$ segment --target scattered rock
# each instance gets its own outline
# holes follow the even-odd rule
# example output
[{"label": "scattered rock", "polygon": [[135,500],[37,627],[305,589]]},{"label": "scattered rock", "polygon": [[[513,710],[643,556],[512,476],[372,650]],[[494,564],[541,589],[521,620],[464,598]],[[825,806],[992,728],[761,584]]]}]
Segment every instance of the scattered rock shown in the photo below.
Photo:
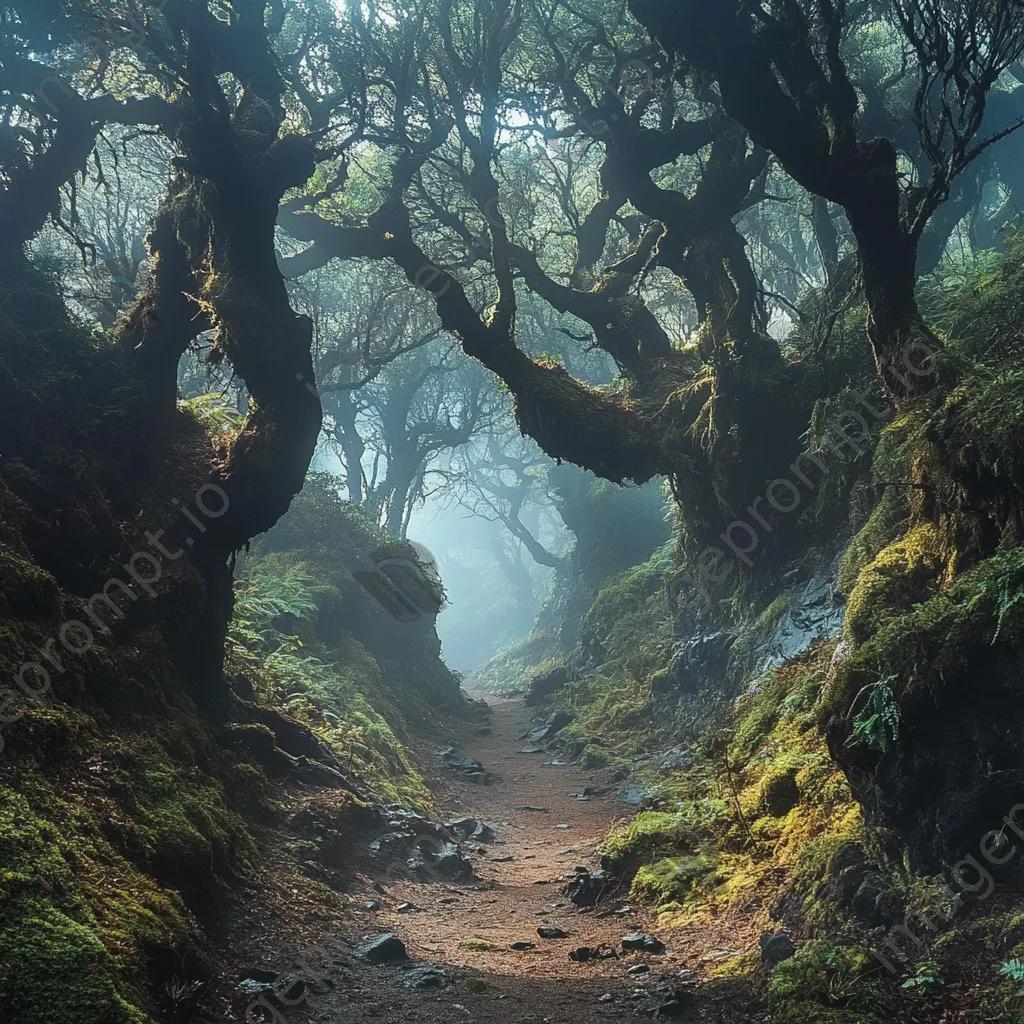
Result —
[{"label": "scattered rock", "polygon": [[628,968],[627,973],[629,975],[636,975],[645,974],[650,972],[650,967],[646,964],[640,963],[642,964],[636,964]]},{"label": "scattered rock", "polygon": [[274,981],[279,977],[275,972],[259,969],[250,969],[238,980],[238,988],[249,995],[259,995],[272,990]]},{"label": "scattered rock", "polygon": [[536,944],[529,941],[521,941],[510,942],[509,949],[515,951],[524,951],[536,948]]},{"label": "scattered rock", "polygon": [[362,909],[369,911],[376,911],[381,909],[382,903],[376,900],[369,900],[363,902],[361,905]]},{"label": "scattered rock", "polygon": [[476,842],[486,844],[496,841],[496,835],[492,827],[485,822],[479,822],[469,838]]},{"label": "scattered rock", "polygon": [[527,754],[527,755],[540,753],[544,752],[543,749],[544,748],[533,746],[521,748],[519,752],[521,754]]},{"label": "scattered rock", "polygon": [[567,712],[561,711],[553,714],[539,727],[530,731],[523,737],[533,744],[551,739],[566,726],[572,722],[573,716]]},{"label": "scattered rock", "polygon": [[470,817],[461,817],[446,822],[445,826],[449,832],[460,838],[479,843],[491,843],[495,841],[496,835],[492,827],[486,823]]},{"label": "scattered rock", "polygon": [[665,948],[664,944],[654,936],[642,931],[635,931],[627,935],[621,940],[621,944],[625,950],[632,950],[643,951],[657,954],[664,952]]},{"label": "scattered rock", "polygon": [[533,677],[530,682],[528,690],[524,698],[524,703],[528,706],[535,706],[569,682],[570,674],[567,668],[560,666],[547,672]]},{"label": "scattered rock", "polygon": [[605,993],[599,997],[598,1001],[602,1003],[611,1003],[613,1000],[613,996],[609,993]]},{"label": "scattered rock", "polygon": [[360,948],[360,952],[364,958],[373,963],[391,963],[404,961],[408,959],[408,954],[404,944],[394,933],[385,933],[363,944]]},{"label": "scattered rock", "polygon": [[628,787],[620,791],[617,798],[618,802],[630,806],[641,806],[646,795],[646,788],[642,786]]},{"label": "scattered rock", "polygon": [[568,954],[570,961],[582,963],[588,962],[593,958],[594,950],[590,947],[583,946],[573,950]]},{"label": "scattered rock", "polygon": [[547,924],[537,927],[537,933],[540,938],[550,940],[567,938],[570,936],[563,929],[554,925]]},{"label": "scattered rock", "polygon": [[430,881],[440,879],[444,881],[465,881],[473,878],[473,867],[471,861],[465,857],[456,845],[450,842],[432,843],[421,841],[415,845],[415,857],[410,860],[410,867],[414,875],[422,881]]},{"label": "scattered rock", "polygon": [[596,870],[592,871],[584,869],[578,872],[575,878],[566,888],[566,893],[573,904],[579,907],[594,907],[613,885],[616,880],[611,873],[605,870]]},{"label": "scattered rock", "polygon": [[399,913],[404,913],[417,911],[421,908],[410,902],[404,901],[397,904],[396,911]]},{"label": "scattered rock", "polygon": [[443,987],[447,985],[450,979],[444,971],[431,966],[422,966],[411,970],[406,973],[403,982],[406,988],[417,989],[424,989],[434,987]]},{"label": "scattered rock", "polygon": [[556,828],[562,830],[568,830],[572,828],[571,824],[566,823],[562,823],[554,826]]},{"label": "scattered rock", "polygon": [[658,1018],[662,1017],[675,1018],[683,1016],[687,1013],[689,999],[684,994],[684,998],[672,998],[658,1006],[651,1016]]},{"label": "scattered rock", "polygon": [[491,858],[491,861],[495,863],[506,863],[513,862],[515,858],[511,855],[500,856]]},{"label": "scattered rock", "polygon": [[440,750],[439,755],[442,761],[449,769],[467,777],[484,774],[484,767],[478,760],[458,754],[454,747],[448,747]]},{"label": "scattered rock", "polygon": [[796,953],[796,949],[788,934],[784,930],[774,934],[766,933],[760,937],[761,960],[762,966],[771,969],[776,965],[793,957]]}]

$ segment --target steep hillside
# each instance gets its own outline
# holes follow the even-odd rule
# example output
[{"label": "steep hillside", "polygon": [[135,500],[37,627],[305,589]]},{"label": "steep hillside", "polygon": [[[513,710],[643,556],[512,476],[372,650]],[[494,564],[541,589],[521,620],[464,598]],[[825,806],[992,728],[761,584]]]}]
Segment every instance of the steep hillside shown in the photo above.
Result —
[{"label": "steep hillside", "polygon": [[[809,445],[790,478],[807,486],[793,507],[772,515],[762,532],[726,530],[720,552],[702,562],[668,546],[605,585],[583,618],[578,643],[557,675],[548,660],[504,683],[544,694],[544,705],[573,718],[560,735],[564,749],[588,765],[618,767],[625,798],[639,802],[641,814],[604,844],[606,866],[631,878],[633,895],[657,911],[662,926],[695,929],[754,919],[764,936],[762,945],[715,968],[718,973],[749,973],[765,989],[774,1021],[872,1023],[897,1019],[1017,1019],[1024,1010],[1024,921],[1017,911],[1024,754],[1019,728],[1022,636],[1021,477],[1024,320],[1018,304],[1024,275],[1019,245],[996,267],[988,260],[968,279],[947,278],[922,296],[951,341],[922,369],[937,379],[930,394],[897,410],[867,389],[848,391],[817,409]],[[783,514],[794,517],[787,557],[751,555]]]},{"label": "steep hillside", "polygon": [[[49,278],[25,267],[17,288],[0,291],[0,427],[5,441],[0,470],[0,556],[6,575],[0,598],[0,643],[9,682],[0,693],[0,959],[0,1019],[18,1024],[123,1024],[186,1018],[208,975],[202,956],[204,929],[215,920],[225,895],[247,875],[264,835],[288,810],[285,787],[312,781],[332,786],[336,821],[358,823],[366,799],[425,799],[424,789],[398,738],[405,716],[459,708],[458,683],[442,665],[432,625],[399,636],[346,573],[379,544],[380,535],[319,482],[289,520],[246,563],[233,622],[231,566],[216,561],[205,540],[208,525],[224,508],[206,473],[216,460],[220,428],[185,412],[168,421],[154,413],[114,347],[70,322]],[[227,676],[222,670],[222,637],[231,624]],[[328,536],[335,557],[322,554]],[[302,567],[316,558],[316,574]]]}]

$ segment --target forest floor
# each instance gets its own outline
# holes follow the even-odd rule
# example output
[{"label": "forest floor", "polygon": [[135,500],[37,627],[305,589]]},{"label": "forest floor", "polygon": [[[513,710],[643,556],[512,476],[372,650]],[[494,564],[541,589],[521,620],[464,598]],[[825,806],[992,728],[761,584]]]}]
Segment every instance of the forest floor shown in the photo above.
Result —
[{"label": "forest floor", "polygon": [[[462,843],[471,853],[475,878],[463,883],[379,880],[354,868],[344,899],[324,897],[325,888],[289,871],[271,854],[265,858],[220,933],[226,937],[216,971],[215,995],[199,1020],[263,1022],[432,1022],[436,1024],[587,1024],[661,1016],[684,1020],[754,1024],[765,1018],[744,983],[701,984],[708,971],[756,942],[736,920],[711,930],[659,932],[623,890],[605,895],[597,907],[577,909],[562,892],[575,867],[597,867],[597,847],[615,822],[636,812],[616,799],[619,786],[607,786],[608,771],[588,772],[576,764],[550,764],[558,755],[550,752],[524,753],[524,735],[535,723],[520,701],[489,697],[491,734],[481,735],[480,721],[468,723],[452,737],[460,753],[483,762],[490,782],[478,785],[453,773],[434,779],[435,806],[442,821],[465,815],[491,824],[497,839],[486,845]],[[237,988],[237,980],[257,970],[302,977],[306,983],[286,993],[289,1004]],[[399,964],[368,964],[360,946],[383,933],[395,933],[406,946],[410,960]],[[656,935],[667,947],[658,955],[622,951],[621,938],[638,928]],[[616,948],[616,957],[577,963],[568,955],[579,947]],[[444,973],[444,985],[412,988],[427,966]],[[557,925],[569,937],[544,940],[536,931],[541,924]],[[587,787],[609,791],[582,801],[576,798]],[[531,942],[534,947],[514,952],[510,943]]]}]

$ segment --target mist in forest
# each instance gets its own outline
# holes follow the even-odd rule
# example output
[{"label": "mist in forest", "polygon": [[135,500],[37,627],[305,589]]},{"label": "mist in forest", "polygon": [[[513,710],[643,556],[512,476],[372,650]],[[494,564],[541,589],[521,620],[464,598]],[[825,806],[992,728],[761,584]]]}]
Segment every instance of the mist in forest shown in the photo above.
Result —
[{"label": "mist in forest", "polygon": [[1018,1024],[1024,1017],[1024,456],[1024,0],[0,0],[0,1024],[246,1024],[666,1020],[715,1024]]}]

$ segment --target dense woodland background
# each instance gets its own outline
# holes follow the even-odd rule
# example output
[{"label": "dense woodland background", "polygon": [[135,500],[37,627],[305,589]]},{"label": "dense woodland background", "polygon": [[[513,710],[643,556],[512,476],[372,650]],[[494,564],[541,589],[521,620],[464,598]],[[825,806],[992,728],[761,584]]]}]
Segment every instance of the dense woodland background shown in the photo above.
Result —
[{"label": "dense woodland background", "polygon": [[[647,790],[643,812],[607,843],[607,858],[668,926],[699,923],[756,903],[766,931],[785,926],[800,952],[765,974],[755,951],[734,964],[778,1022],[1017,1021],[1024,1012],[1024,922],[1016,845],[1024,833],[1024,657],[1024,236],[1024,5],[1018,0],[366,0],[17,0],[0,4],[0,633],[5,678],[0,700],[0,1021],[46,1024],[192,1019],[203,1012],[202,950],[220,902],[262,856],[291,784],[333,786],[325,813],[346,838],[383,802],[430,808],[429,771],[416,746],[468,711],[460,676],[572,714],[566,748],[594,767],[617,767]],[[381,548],[413,558],[412,539],[437,555],[450,603],[437,622],[396,623],[352,579]],[[891,973],[870,956],[896,934]]]}]

